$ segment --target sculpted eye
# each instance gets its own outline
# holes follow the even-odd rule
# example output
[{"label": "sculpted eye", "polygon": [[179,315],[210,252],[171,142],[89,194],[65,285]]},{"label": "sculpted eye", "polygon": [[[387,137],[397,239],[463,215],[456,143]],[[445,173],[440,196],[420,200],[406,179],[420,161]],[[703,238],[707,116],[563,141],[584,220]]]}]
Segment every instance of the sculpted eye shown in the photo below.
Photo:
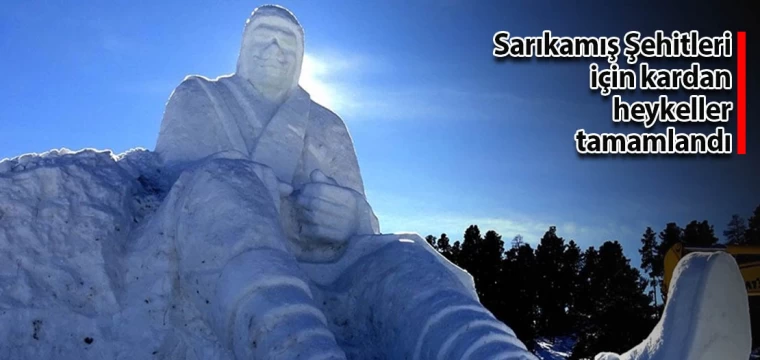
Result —
[{"label": "sculpted eye", "polygon": [[287,37],[280,37],[278,40],[282,45],[290,47],[296,47],[297,44],[295,39],[289,36],[285,36]]},{"label": "sculpted eye", "polygon": [[272,38],[273,37],[266,35],[268,34],[256,33],[255,33],[253,37],[253,40],[256,42],[267,42],[271,40]]}]

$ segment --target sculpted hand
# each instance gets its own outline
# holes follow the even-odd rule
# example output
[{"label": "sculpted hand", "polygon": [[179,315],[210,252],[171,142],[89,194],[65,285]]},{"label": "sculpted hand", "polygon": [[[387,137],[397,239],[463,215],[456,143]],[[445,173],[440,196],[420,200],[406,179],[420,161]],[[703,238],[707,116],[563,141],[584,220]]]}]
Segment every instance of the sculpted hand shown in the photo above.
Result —
[{"label": "sculpted hand", "polygon": [[293,190],[292,186],[279,180],[272,169],[265,165],[258,163],[251,163],[253,167],[254,172],[258,175],[259,179],[263,182],[270,194],[274,202],[275,207],[279,213],[280,210],[280,199],[289,196]]},{"label": "sculpted hand", "polygon": [[293,190],[292,186],[279,180],[276,175],[273,169],[267,165],[256,162],[250,161],[249,156],[238,151],[234,150],[225,150],[213,154],[208,157],[208,160],[238,160],[245,161],[252,169],[268,190],[275,201],[275,205],[279,212],[279,199],[282,197],[287,197]]},{"label": "sculpted hand", "polygon": [[306,185],[293,194],[296,198],[297,210],[296,214],[299,225],[299,233],[301,237],[324,243],[337,244],[342,244],[357,232],[359,225],[359,201],[363,201],[363,197],[355,191],[338,185],[334,180],[326,176],[319,170],[314,170],[311,175],[312,182]]}]

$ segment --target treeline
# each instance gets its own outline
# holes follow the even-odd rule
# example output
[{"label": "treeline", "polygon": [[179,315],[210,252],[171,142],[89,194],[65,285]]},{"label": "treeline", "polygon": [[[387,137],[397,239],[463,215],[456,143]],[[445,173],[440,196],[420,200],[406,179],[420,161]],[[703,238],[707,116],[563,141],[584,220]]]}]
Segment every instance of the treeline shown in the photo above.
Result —
[{"label": "treeline", "polygon": [[[554,226],[549,228],[534,248],[518,235],[507,244],[497,232],[489,230],[483,235],[477,225],[472,225],[465,230],[463,240],[452,242],[445,233],[438,237],[427,235],[426,240],[445,257],[473,275],[480,300],[498,319],[508,324],[529,348],[535,349],[537,338],[573,337],[576,341],[571,359],[590,358],[601,351],[625,352],[646,338],[658,320],[667,292],[663,287],[664,255],[674,243],[682,242],[690,246],[711,246],[720,243],[708,221],[692,221],[682,228],[675,223],[669,223],[658,233],[649,227],[643,232],[640,249],[642,274],[625,256],[622,245],[616,241],[607,241],[597,248],[592,246],[582,250],[575,241],[562,238]],[[760,245],[760,205],[746,222],[735,214],[724,233],[726,243],[737,244]]]}]

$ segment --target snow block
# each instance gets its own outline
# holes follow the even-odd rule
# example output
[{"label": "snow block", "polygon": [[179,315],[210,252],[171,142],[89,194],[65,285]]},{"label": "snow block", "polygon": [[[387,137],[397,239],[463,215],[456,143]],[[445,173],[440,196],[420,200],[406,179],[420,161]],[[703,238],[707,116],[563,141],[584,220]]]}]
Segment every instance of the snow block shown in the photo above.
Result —
[{"label": "snow block", "polygon": [[748,298],[744,282],[737,264],[731,255],[723,252],[707,253],[694,252],[681,259],[675,270],[668,293],[668,299],[660,321],[647,339],[629,351],[621,355],[606,353],[597,355],[596,360],[658,360],[675,359],[708,360],[716,359],[737,360],[749,359],[751,351],[751,335]]}]

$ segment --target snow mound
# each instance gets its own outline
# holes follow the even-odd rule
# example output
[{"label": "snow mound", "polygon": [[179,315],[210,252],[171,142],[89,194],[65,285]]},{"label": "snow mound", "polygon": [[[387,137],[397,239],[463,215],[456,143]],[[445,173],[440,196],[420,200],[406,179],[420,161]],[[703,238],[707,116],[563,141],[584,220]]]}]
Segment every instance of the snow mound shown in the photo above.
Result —
[{"label": "snow mound", "polygon": [[64,354],[77,353],[91,359],[114,358],[106,349],[109,342],[116,341],[117,334],[107,331],[103,324],[111,322],[113,316],[122,310],[119,299],[125,288],[124,255],[129,243],[128,234],[151,211],[151,199],[157,192],[151,181],[157,177],[154,155],[139,148],[117,156],[111,152],[88,149],[76,152],[62,149],[38,154],[27,154],[0,162],[0,324],[15,324],[0,327],[0,359],[60,358]]},{"label": "snow mound", "polygon": [[693,252],[680,260],[674,272],[668,295],[668,299],[661,319],[647,339],[629,351],[621,355],[606,353],[597,355],[596,360],[660,360],[675,359],[708,360],[716,359],[737,360],[749,359],[751,351],[751,336],[748,300],[745,285],[736,261],[731,255],[722,252],[710,253]]}]

